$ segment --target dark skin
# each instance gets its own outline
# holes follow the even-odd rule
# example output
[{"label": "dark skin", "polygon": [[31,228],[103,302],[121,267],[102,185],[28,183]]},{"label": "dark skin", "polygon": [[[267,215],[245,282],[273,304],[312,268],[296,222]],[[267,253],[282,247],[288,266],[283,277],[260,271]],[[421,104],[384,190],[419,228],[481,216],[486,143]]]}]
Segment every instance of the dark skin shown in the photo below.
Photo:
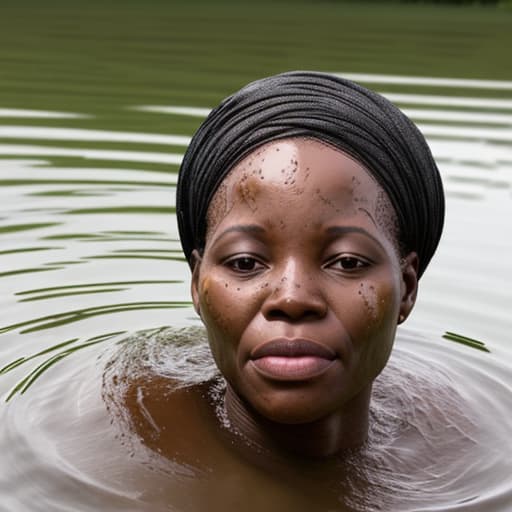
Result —
[{"label": "dark skin", "polygon": [[[417,256],[414,252],[401,257],[393,225],[384,226],[375,213],[383,192],[364,167],[340,151],[314,140],[290,139],[270,143],[247,157],[234,168],[213,200],[204,254],[196,252],[191,291],[194,304],[206,327],[213,355],[221,372],[228,382],[225,405],[232,426],[256,445],[274,452],[282,450],[310,456],[328,456],[359,445],[367,438],[369,404],[372,382],[384,367],[391,351],[397,324],[406,318],[414,305],[417,291]],[[276,339],[285,344],[305,339],[324,348],[331,354],[320,361],[280,354],[257,358],[257,350]]]},{"label": "dark skin", "polygon": [[[194,305],[206,328],[213,356],[227,384],[225,393],[215,404],[211,397],[212,382],[177,390],[169,378],[155,373],[131,378],[122,405],[129,410],[132,426],[145,445],[162,457],[197,469],[206,480],[194,479],[194,492],[183,497],[186,510],[227,510],[226,495],[249,510],[273,509],[298,510],[344,510],[339,497],[349,495],[354,485],[363,496],[368,482],[351,474],[344,463],[345,453],[361,446],[368,437],[369,407],[372,383],[388,361],[397,325],[407,317],[415,304],[417,288],[417,254],[400,254],[393,211],[382,190],[363,167],[343,152],[312,139],[288,139],[268,144],[246,156],[229,174],[211,201],[205,249],[201,254],[195,250],[191,287]],[[169,502],[180,505],[180,485],[169,488]],[[219,408],[228,417],[230,428],[220,425]],[[248,505],[246,498],[249,492],[253,497]]]}]

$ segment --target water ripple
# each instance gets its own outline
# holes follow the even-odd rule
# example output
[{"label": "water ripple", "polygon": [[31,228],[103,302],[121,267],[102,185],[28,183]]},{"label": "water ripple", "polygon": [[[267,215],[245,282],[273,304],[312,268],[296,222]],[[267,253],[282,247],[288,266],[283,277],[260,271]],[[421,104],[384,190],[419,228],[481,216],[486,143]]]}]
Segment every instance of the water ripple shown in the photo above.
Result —
[{"label": "water ripple", "polygon": [[[245,506],[248,511],[259,510],[267,494],[283,504],[295,503],[294,511],[314,504],[303,493],[304,507],[297,503],[297,489],[291,490],[270,475],[256,476],[242,460],[205,474],[199,463],[168,459],[147,446],[134,430],[133,420],[122,406],[127,389],[143,381],[145,393],[165,379],[179,380],[186,386],[194,386],[214,377],[216,372],[200,329],[159,328],[122,338],[120,333],[105,335],[108,346],[100,351],[91,344],[69,359],[61,360],[26,393],[12,401],[0,411],[0,417],[4,428],[0,436],[0,449],[10,470],[0,478],[0,487],[13,489],[22,478],[24,492],[7,493],[11,511],[33,512],[30,496],[37,496],[44,510],[56,510],[68,492],[80,490],[69,501],[82,510],[165,510],[168,505],[184,511],[201,509],[199,503],[211,503],[211,510],[218,510],[216,500],[219,482],[234,477],[245,493],[255,493],[259,499]],[[507,512],[512,494],[512,455],[509,435],[512,425],[508,412],[512,406],[512,385],[509,371],[493,355],[481,355],[470,348],[447,345],[413,331],[402,330],[390,364],[376,383],[372,409],[372,427],[367,447],[344,462],[355,474],[317,497],[316,510],[339,510],[336,488],[344,490],[342,499],[350,510],[437,511],[482,511]],[[45,486],[58,487],[63,492],[38,494],[43,481]],[[61,345],[62,350],[76,342],[72,338]],[[106,462],[98,468],[97,457]],[[263,485],[268,493],[259,493]],[[34,478],[24,478],[33,471]],[[102,397],[107,400],[108,414]]]}]

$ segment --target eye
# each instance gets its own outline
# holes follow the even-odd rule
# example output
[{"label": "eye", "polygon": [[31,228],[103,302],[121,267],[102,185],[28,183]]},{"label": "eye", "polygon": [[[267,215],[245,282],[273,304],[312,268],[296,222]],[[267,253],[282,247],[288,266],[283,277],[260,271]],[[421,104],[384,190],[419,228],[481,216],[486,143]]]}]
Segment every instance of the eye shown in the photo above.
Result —
[{"label": "eye", "polygon": [[365,268],[370,266],[370,262],[360,257],[352,255],[339,255],[336,259],[332,260],[324,266],[335,270],[339,270],[347,272],[354,271]]},{"label": "eye", "polygon": [[265,266],[255,258],[247,255],[240,256],[234,257],[226,261],[224,264],[234,271],[241,274],[251,274],[259,271],[265,268]]}]

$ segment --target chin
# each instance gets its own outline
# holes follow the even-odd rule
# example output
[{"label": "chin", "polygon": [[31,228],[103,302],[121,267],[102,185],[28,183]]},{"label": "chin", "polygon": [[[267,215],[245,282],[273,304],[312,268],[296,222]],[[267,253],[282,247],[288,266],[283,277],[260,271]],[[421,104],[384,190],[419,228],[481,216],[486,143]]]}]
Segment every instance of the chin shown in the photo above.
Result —
[{"label": "chin", "polygon": [[318,399],[312,398],[307,398],[301,393],[301,398],[296,401],[289,397],[279,397],[276,399],[265,400],[264,404],[260,403],[251,404],[252,408],[262,417],[268,421],[285,425],[296,425],[312,423],[319,421],[335,413],[334,407],[319,407]]}]

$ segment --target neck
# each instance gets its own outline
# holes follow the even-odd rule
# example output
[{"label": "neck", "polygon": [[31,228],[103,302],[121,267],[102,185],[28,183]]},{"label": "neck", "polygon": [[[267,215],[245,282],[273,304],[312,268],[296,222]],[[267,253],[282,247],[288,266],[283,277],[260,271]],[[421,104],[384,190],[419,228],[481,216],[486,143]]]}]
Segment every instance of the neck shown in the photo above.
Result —
[{"label": "neck", "polygon": [[291,454],[306,457],[326,457],[339,454],[346,450],[357,448],[365,442],[368,432],[368,421],[371,386],[363,390],[349,402],[344,405],[342,409],[327,416],[308,423],[292,424],[284,424],[273,422],[262,416],[233,391],[228,383],[225,398],[225,406],[228,418],[234,430],[238,432],[257,452],[262,452],[273,457],[286,458]]}]

